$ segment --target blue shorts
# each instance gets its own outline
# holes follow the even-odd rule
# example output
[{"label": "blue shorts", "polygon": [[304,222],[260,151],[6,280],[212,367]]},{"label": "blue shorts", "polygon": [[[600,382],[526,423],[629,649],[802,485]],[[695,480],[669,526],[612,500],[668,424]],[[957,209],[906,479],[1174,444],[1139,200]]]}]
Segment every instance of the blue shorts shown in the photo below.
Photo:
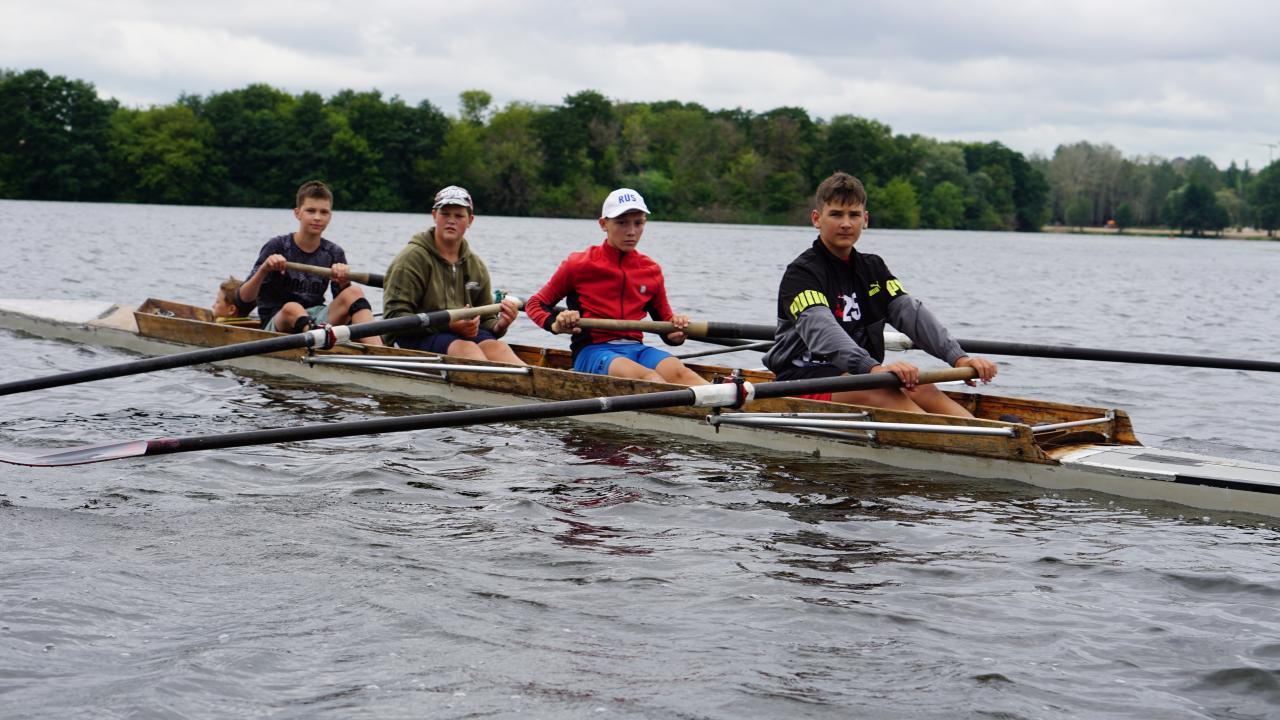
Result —
[{"label": "blue shorts", "polygon": [[[306,312],[311,319],[312,325],[327,324],[328,320],[328,305],[318,305],[306,308]],[[274,325],[275,321],[275,316],[273,316],[262,329],[267,331],[284,332],[292,332],[292,330],[277,330]]]},{"label": "blue shorts", "polygon": [[649,369],[655,369],[659,363],[672,356],[665,351],[650,347],[640,342],[628,342],[618,343],[606,342],[589,345],[582,349],[576,357],[573,370],[580,372],[607,375],[609,367],[613,360],[620,357],[633,361]]},{"label": "blue shorts", "polygon": [[478,343],[488,340],[496,340],[497,338],[493,333],[480,327],[474,337],[465,337],[446,331],[423,335],[414,335],[397,337],[395,343],[398,347],[440,354],[447,354],[449,346],[456,340],[465,340]]}]

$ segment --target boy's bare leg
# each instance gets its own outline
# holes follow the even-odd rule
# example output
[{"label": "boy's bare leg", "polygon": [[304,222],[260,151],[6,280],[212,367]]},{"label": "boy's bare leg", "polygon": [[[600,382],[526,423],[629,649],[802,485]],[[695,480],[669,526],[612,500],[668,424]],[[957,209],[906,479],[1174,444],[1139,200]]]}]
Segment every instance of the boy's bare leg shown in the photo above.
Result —
[{"label": "boy's bare leg", "polygon": [[482,352],[484,357],[491,361],[507,363],[515,365],[527,365],[516,354],[507,343],[499,340],[484,340],[478,344],[479,348]]},{"label": "boy's bare leg", "polygon": [[477,344],[473,341],[460,338],[451,342],[446,351],[447,355],[474,360],[483,361],[487,360],[485,354]]},{"label": "boy's bare leg", "polygon": [[[334,299],[329,308],[329,323],[335,325],[346,325],[371,322],[375,319],[371,310],[364,308],[359,309],[353,315],[349,312],[351,306],[355,301],[364,297],[363,291],[355,285],[350,285]],[[355,340],[359,343],[370,345],[383,345],[380,336],[375,335]]]},{"label": "boy's bare leg", "polygon": [[654,370],[667,382],[686,385],[697,385],[708,384],[707,380],[687,367],[678,358],[668,357],[660,362]]},{"label": "boy's bare leg", "polygon": [[296,302],[288,302],[277,313],[274,317],[273,324],[276,332],[287,333],[293,333],[296,324],[298,320],[305,317],[309,317],[305,308]]},{"label": "boy's bare leg", "polygon": [[667,382],[660,374],[624,357],[616,357],[610,364],[608,368],[608,375],[623,378],[645,380],[655,382]]},{"label": "boy's bare leg", "polygon": [[942,390],[934,385],[918,385],[915,389],[901,391],[926,412],[951,416],[971,418],[972,414],[945,394]]},{"label": "boy's bare leg", "polygon": [[875,407],[900,411],[921,413],[926,411],[900,390],[895,388],[837,392],[832,394],[832,401],[837,402]]},{"label": "boy's bare leg", "polygon": [[919,385],[911,390],[895,388],[837,392],[833,394],[832,401],[910,412],[939,414],[960,417],[973,417],[970,413],[935,386],[931,385]]}]

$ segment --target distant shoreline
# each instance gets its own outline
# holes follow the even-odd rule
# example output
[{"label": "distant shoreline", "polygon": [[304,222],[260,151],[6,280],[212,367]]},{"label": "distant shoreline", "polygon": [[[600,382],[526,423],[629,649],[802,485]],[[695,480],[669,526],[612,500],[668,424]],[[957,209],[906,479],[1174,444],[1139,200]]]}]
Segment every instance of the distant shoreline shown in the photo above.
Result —
[{"label": "distant shoreline", "polygon": [[[1078,233],[1099,235],[1140,236],[1150,236],[1180,238],[1190,238],[1195,236],[1182,234],[1175,230],[1168,228],[1154,228],[1150,227],[1126,228],[1121,231],[1113,228],[1096,227],[1092,226],[1076,227],[1057,225],[1042,226],[1042,232],[1068,234]],[[1266,231],[1253,228],[1244,228],[1240,229],[1226,229],[1218,233],[1208,233],[1200,237],[1209,238],[1255,240],[1280,240],[1280,235],[1268,236]]]}]

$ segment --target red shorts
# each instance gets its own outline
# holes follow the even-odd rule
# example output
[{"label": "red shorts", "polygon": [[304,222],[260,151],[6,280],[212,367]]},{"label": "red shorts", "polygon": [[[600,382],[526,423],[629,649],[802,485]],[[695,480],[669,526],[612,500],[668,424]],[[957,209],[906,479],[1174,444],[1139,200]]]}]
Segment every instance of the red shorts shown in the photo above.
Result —
[{"label": "red shorts", "polygon": [[825,401],[831,401],[833,393],[816,393],[814,394],[808,394],[795,396],[802,399],[809,399]]}]

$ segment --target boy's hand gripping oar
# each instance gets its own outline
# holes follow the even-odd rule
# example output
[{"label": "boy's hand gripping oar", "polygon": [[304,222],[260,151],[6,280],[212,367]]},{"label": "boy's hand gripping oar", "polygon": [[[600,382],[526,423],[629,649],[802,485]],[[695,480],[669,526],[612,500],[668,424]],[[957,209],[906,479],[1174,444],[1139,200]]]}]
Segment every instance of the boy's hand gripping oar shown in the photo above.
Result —
[{"label": "boy's hand gripping oar", "polygon": [[[0,462],[39,467],[83,464],[134,457],[267,444],[503,422],[510,422],[684,406],[705,407],[738,407],[752,400],[817,393],[900,387],[899,378],[890,372],[754,384],[730,382],[648,393],[446,412],[411,416],[252,431],[213,435],[128,441],[59,450],[36,455],[0,455]],[[918,383],[924,384],[971,379],[977,375],[971,368],[953,368],[944,370],[920,372]]]},{"label": "boy's hand gripping oar", "polygon": [[330,326],[306,332],[134,361],[119,364],[4,383],[0,383],[0,396],[136,374],[301,348],[328,349],[341,342],[390,333],[399,333],[434,327],[443,327],[454,321],[498,314],[502,304],[492,304],[479,307],[437,311],[346,326]]}]

